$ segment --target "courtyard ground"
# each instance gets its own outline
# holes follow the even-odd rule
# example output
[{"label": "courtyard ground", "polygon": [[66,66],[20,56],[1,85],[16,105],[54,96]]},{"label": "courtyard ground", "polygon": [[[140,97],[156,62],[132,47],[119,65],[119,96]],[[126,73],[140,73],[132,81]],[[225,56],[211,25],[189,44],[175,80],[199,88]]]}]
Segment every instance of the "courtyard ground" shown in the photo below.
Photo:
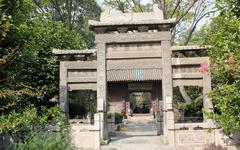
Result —
[{"label": "courtyard ground", "polygon": [[156,121],[152,116],[133,116],[135,117],[130,117],[127,119],[125,127],[114,137],[111,137],[111,142],[107,145],[101,146],[102,150],[200,150],[204,149],[203,147],[199,147],[195,146],[196,147],[188,146],[171,148],[167,145],[169,144],[164,143],[164,137],[162,136],[157,136]]},{"label": "courtyard ground", "polygon": [[120,133],[118,133],[116,137],[111,137],[111,142],[108,144],[110,145],[102,146],[102,150],[155,150],[166,149],[167,145],[163,143],[163,137],[161,136],[157,136],[156,122],[155,119],[154,120],[152,116],[137,116],[133,117],[129,117],[124,128],[122,129]]}]

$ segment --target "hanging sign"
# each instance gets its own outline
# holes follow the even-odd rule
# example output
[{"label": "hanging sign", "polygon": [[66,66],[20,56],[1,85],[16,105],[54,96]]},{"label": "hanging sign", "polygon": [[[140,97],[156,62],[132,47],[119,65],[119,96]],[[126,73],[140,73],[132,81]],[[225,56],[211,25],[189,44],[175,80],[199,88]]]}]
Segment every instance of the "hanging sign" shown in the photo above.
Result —
[{"label": "hanging sign", "polygon": [[129,83],[128,86],[128,90],[134,90],[136,91],[141,90],[139,91],[144,90],[152,90],[152,83]]}]

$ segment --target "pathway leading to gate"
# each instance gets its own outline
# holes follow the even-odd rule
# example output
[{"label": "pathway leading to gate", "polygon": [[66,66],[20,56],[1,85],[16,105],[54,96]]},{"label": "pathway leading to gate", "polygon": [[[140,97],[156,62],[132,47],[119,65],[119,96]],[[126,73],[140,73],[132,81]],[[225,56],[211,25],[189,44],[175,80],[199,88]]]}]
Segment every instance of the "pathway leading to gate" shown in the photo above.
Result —
[{"label": "pathway leading to gate", "polygon": [[155,119],[154,120],[152,116],[137,116],[133,117],[129,117],[129,118],[126,125],[121,133],[115,137],[111,137],[111,142],[107,145],[102,147],[103,150],[163,150],[168,149],[166,145],[163,144],[163,140],[162,136],[157,136],[156,122]]}]

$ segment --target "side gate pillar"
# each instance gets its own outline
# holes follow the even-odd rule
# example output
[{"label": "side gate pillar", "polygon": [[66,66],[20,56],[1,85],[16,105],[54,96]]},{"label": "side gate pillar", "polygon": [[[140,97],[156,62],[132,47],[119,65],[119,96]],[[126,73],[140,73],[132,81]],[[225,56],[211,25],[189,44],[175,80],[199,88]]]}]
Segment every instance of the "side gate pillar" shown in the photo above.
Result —
[{"label": "side gate pillar", "polygon": [[61,110],[65,113],[68,119],[69,119],[69,108],[68,97],[68,93],[67,76],[67,69],[65,65],[68,62],[66,61],[60,61],[60,67],[59,72],[60,70],[60,75],[59,92],[59,98],[60,106]]},{"label": "side gate pillar", "polygon": [[[108,139],[107,126],[107,86],[106,67],[106,45],[107,44],[96,41],[98,50],[97,53],[97,111],[100,115],[99,122],[100,120],[100,138],[104,140],[106,140]],[[98,39],[98,35],[96,35],[96,39]]]},{"label": "side gate pillar", "polygon": [[161,41],[162,49],[162,83],[163,103],[163,133],[167,140],[170,146],[174,146],[175,142],[174,131],[174,122],[173,103],[173,89],[172,70],[172,69],[171,48],[170,50],[171,46],[170,40],[172,39],[170,39],[168,40]]}]

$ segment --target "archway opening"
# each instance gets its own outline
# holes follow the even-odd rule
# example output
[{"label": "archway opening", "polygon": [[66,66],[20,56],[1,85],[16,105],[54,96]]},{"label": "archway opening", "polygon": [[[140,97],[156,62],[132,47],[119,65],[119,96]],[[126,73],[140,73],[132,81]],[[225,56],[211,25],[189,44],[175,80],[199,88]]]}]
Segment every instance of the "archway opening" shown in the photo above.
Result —
[{"label": "archway opening", "polygon": [[152,97],[151,92],[131,92],[130,95],[130,108],[132,112],[132,113],[137,114],[149,114],[151,112],[152,108],[151,109],[152,105],[151,107]]},{"label": "archway opening", "polygon": [[72,119],[86,119],[93,123],[94,115],[96,112],[97,106],[96,95],[96,91],[88,90],[77,90],[75,91],[69,91],[69,96],[68,94],[69,102],[69,118]]}]

